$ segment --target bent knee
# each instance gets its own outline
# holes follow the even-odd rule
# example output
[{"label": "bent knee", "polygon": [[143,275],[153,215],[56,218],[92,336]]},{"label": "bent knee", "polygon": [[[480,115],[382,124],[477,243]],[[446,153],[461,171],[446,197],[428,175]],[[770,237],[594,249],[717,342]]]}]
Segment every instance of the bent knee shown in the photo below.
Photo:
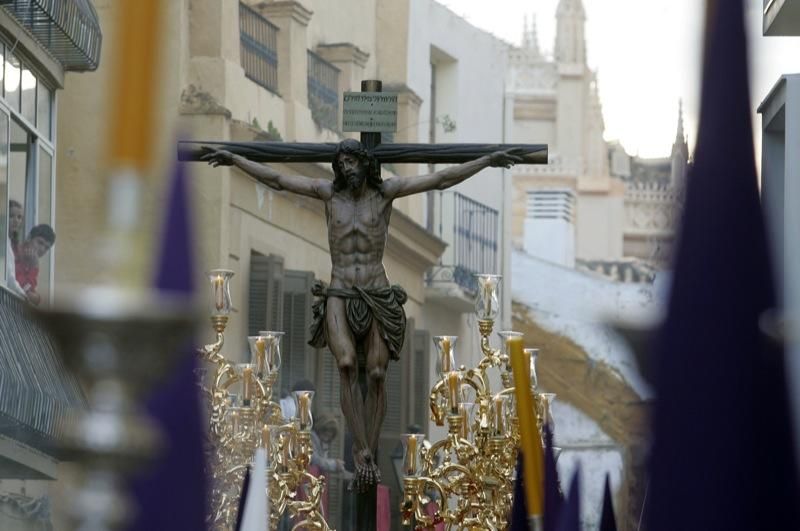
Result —
[{"label": "bent knee", "polygon": [[356,361],[354,355],[341,355],[337,360],[338,370],[343,374],[349,374],[355,372],[356,368]]},{"label": "bent knee", "polygon": [[369,376],[370,380],[374,383],[381,384],[385,381],[386,375],[386,370],[382,367],[374,367],[369,372]]}]

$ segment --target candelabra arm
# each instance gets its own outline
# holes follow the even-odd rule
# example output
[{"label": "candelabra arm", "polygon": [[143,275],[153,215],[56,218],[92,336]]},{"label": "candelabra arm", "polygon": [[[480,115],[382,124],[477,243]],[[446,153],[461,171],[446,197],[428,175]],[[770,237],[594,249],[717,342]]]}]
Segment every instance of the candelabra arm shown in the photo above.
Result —
[{"label": "candelabra arm", "polygon": [[463,382],[474,388],[476,392],[476,396],[480,396],[485,393],[488,387],[486,381],[485,373],[483,370],[469,369],[464,377]]},{"label": "candelabra arm", "polygon": [[446,494],[446,490],[442,484],[437,480],[431,477],[424,476],[418,478],[421,486],[418,492],[418,496],[416,504],[415,516],[418,522],[427,528],[433,524],[433,519],[424,512],[420,499],[424,494],[427,485],[431,486],[438,491],[440,500],[444,504],[448,498]]},{"label": "candelabra arm", "polygon": [[[217,389],[225,390],[233,384],[241,379],[236,373],[232,365],[226,363],[219,366],[216,374],[214,386]],[[227,376],[227,380],[222,380]]]},{"label": "candelabra arm", "polygon": [[212,363],[219,365],[225,363],[225,358],[221,355],[221,351],[224,344],[224,334],[221,332],[217,332],[217,337],[215,342],[204,346],[198,349],[197,351],[201,358]]},{"label": "candelabra arm", "polygon": [[431,419],[435,422],[437,426],[442,426],[444,422],[444,416],[438,405],[438,401],[437,398],[444,385],[444,380],[441,380],[433,386],[430,394],[429,401],[431,412]]}]

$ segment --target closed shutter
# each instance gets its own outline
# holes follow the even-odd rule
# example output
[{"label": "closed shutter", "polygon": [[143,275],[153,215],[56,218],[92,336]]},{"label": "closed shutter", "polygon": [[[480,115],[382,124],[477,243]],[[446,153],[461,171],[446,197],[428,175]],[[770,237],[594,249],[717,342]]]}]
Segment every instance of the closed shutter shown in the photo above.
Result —
[{"label": "closed shutter", "polygon": [[275,255],[264,256],[256,252],[251,252],[250,265],[248,312],[248,335],[256,335],[259,331],[268,330],[281,330],[282,318],[282,303],[283,293],[282,289],[283,279],[283,261],[282,257]]},{"label": "closed shutter", "polygon": [[396,451],[402,459],[400,447],[400,435],[406,432],[409,419],[410,403],[410,390],[409,371],[413,348],[413,340],[414,320],[409,318],[407,322],[405,339],[399,362],[390,361],[387,371],[386,382],[387,407],[380,439],[380,450],[378,454],[378,462],[384,484],[390,488],[390,506],[392,511],[391,522],[400,522],[399,508],[402,489],[402,478],[398,476],[392,458]]},{"label": "closed shutter", "polygon": [[412,391],[411,395],[413,400],[410,422],[418,425],[422,428],[422,432],[428,435],[429,427],[429,398],[430,392],[429,371],[431,338],[428,330],[414,330],[412,376]]},{"label": "closed shutter", "polygon": [[281,329],[285,332],[282,350],[282,363],[278,385],[280,389],[289,390],[298,380],[314,378],[315,369],[315,350],[307,344],[309,338],[308,333],[312,318],[311,306],[312,300],[310,290],[314,280],[314,276],[312,272],[285,270],[283,280],[283,317]]},{"label": "closed shutter", "polygon": [[[340,405],[340,379],[337,363],[332,353],[327,349],[317,354],[317,369],[315,381],[317,388],[314,401],[316,412],[326,411],[336,418],[338,429],[337,437],[332,441],[329,451],[330,457],[344,459],[344,442],[346,426]],[[343,529],[341,522],[345,491],[345,485],[340,475],[328,475],[329,525],[336,529]]]}]

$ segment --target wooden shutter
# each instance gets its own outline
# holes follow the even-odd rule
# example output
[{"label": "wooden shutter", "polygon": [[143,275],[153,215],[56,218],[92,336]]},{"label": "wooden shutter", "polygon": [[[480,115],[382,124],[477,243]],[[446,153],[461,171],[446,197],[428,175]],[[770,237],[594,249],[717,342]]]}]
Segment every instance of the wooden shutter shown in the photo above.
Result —
[{"label": "wooden shutter", "polygon": [[400,444],[400,434],[406,433],[409,420],[410,401],[409,372],[413,349],[413,340],[414,320],[409,318],[407,322],[405,339],[399,362],[390,361],[388,366],[386,379],[387,407],[380,439],[380,449],[378,455],[378,462],[384,484],[390,488],[390,506],[392,513],[391,522],[400,522],[399,508],[402,485],[402,478],[398,478],[392,459],[392,454],[397,451]]},{"label": "wooden shutter", "polygon": [[431,344],[430,333],[426,330],[414,330],[413,335],[414,339],[412,347],[413,351],[412,367],[411,372],[412,376],[411,381],[412,385],[411,394],[413,402],[411,406],[410,423],[419,425],[427,437],[429,429],[429,398],[431,386],[429,380],[430,348]]},{"label": "wooden shutter", "polygon": [[279,388],[289,390],[296,381],[303,379],[310,379],[314,377],[315,361],[315,350],[307,344],[309,337],[308,332],[312,317],[311,307],[312,301],[310,290],[314,280],[314,276],[312,272],[285,270],[283,280],[282,306],[283,312],[282,326],[278,329],[285,331],[282,350],[282,366],[280,371]]},{"label": "wooden shutter", "polygon": [[[338,429],[337,437],[332,441],[329,451],[330,457],[344,459],[344,442],[346,426],[340,405],[340,379],[337,363],[332,353],[327,349],[316,354],[317,366],[315,382],[317,389],[314,400],[316,412],[326,411],[336,418]],[[339,475],[328,475],[329,490],[328,495],[329,519],[328,523],[334,528],[339,529],[345,528],[341,522],[345,491],[345,483]]]},{"label": "wooden shutter", "polygon": [[282,257],[275,255],[264,256],[256,252],[251,252],[250,263],[248,314],[248,335],[256,335],[259,331],[268,330],[281,330],[282,321],[283,277],[284,273]]}]

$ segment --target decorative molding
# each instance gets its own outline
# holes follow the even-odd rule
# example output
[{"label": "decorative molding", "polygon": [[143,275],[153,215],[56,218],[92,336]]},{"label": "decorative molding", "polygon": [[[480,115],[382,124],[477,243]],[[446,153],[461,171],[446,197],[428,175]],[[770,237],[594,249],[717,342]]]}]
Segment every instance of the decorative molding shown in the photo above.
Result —
[{"label": "decorative molding", "polygon": [[281,0],[273,2],[260,2],[252,7],[265,17],[269,19],[290,18],[303,26],[308,26],[313,12],[297,0]]},{"label": "decorative molding", "polygon": [[370,56],[368,52],[363,51],[354,44],[350,43],[333,43],[329,44],[319,44],[316,49],[316,53],[326,60],[332,63],[351,62],[360,67],[364,68]]}]

